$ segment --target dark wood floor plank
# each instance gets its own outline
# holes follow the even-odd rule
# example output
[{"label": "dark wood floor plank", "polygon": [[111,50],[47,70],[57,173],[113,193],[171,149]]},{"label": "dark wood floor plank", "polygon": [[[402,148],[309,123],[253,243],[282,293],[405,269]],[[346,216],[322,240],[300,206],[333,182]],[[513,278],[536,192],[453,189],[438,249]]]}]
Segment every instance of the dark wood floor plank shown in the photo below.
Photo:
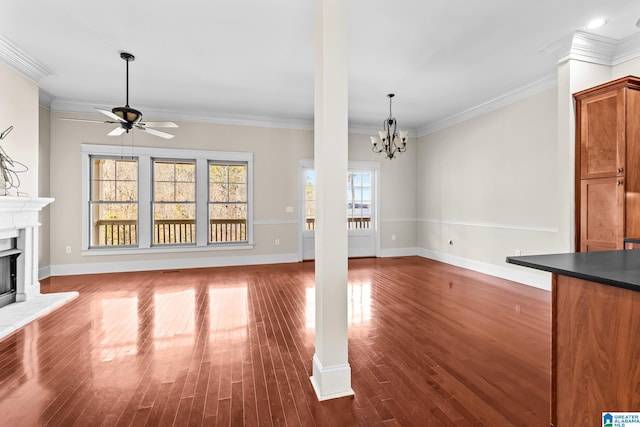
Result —
[{"label": "dark wood floor plank", "polygon": [[42,292],[80,291],[77,299],[0,341],[0,412],[6,425],[115,426],[283,426],[543,426],[549,424],[550,358],[550,293],[415,256],[379,259],[355,259],[349,261],[349,359],[355,396],[319,402],[309,380],[314,349],[314,265],[310,262],[291,264],[54,277],[41,281]]}]

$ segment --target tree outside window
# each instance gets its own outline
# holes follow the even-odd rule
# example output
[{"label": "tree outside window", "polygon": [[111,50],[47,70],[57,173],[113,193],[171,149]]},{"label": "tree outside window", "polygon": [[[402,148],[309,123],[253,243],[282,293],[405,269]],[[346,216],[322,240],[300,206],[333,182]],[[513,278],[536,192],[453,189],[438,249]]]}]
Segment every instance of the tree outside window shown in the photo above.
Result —
[{"label": "tree outside window", "polygon": [[153,164],[153,212],[154,230],[153,243],[157,245],[162,244],[182,244],[195,242],[196,176],[195,178],[196,165],[195,161],[179,161],[160,159],[154,159]]},{"label": "tree outside window", "polygon": [[125,159],[96,156],[91,156],[91,177],[90,196],[91,246],[133,246],[137,245],[138,203],[138,160],[134,158]]},{"label": "tree outside window", "polygon": [[209,162],[209,201],[210,243],[225,242],[247,242],[246,228],[248,211],[247,186],[247,163],[236,164]]}]

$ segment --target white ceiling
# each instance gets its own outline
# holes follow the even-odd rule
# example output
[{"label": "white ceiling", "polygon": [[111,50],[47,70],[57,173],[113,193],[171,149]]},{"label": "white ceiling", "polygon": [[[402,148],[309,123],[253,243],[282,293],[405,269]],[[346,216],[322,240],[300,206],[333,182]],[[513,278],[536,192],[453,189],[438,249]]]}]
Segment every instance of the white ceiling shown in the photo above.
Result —
[{"label": "white ceiling", "polygon": [[[224,120],[280,122],[311,126],[313,114],[313,21],[314,0],[188,0],[184,1],[150,0],[97,2],[84,0],[3,0],[0,10],[0,38],[46,71],[38,85],[53,98],[52,109],[71,111],[91,111],[91,107],[109,108],[125,104],[125,63],[118,54],[126,50],[137,57],[130,65],[130,105],[142,111],[147,119],[191,116]],[[395,92],[393,111],[401,127],[418,131],[538,81],[551,79],[556,71],[557,58],[542,50],[582,29],[592,18],[607,17],[607,25],[591,33],[618,41],[636,37],[639,33],[640,3],[636,0],[541,0],[530,2],[512,0],[349,0],[349,121],[352,128],[375,129],[388,114],[387,93]]]}]

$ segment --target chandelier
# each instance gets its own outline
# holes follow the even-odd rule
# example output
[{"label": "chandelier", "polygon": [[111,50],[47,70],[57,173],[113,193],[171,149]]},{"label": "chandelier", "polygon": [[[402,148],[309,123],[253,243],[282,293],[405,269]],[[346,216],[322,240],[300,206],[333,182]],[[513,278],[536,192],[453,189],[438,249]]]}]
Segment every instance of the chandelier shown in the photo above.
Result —
[{"label": "chandelier", "polygon": [[378,132],[380,136],[371,136],[372,150],[376,153],[384,153],[388,159],[393,159],[396,153],[400,153],[406,151],[406,142],[408,135],[408,131],[397,131],[397,122],[392,113],[391,108],[392,98],[396,95],[392,94],[388,94],[389,102],[389,117],[383,121],[383,129]]}]

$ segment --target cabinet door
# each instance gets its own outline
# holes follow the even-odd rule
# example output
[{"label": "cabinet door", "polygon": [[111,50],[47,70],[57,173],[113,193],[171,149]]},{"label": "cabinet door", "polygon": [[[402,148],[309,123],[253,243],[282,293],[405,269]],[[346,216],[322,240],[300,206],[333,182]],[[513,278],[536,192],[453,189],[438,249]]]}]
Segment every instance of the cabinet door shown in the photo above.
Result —
[{"label": "cabinet door", "polygon": [[624,229],[624,178],[616,177],[581,180],[581,215],[580,248],[582,252],[619,249],[623,249]]},{"label": "cabinet door", "polygon": [[623,88],[614,91],[581,100],[580,111],[580,165],[581,179],[617,176],[624,175],[625,159],[625,93]]}]

